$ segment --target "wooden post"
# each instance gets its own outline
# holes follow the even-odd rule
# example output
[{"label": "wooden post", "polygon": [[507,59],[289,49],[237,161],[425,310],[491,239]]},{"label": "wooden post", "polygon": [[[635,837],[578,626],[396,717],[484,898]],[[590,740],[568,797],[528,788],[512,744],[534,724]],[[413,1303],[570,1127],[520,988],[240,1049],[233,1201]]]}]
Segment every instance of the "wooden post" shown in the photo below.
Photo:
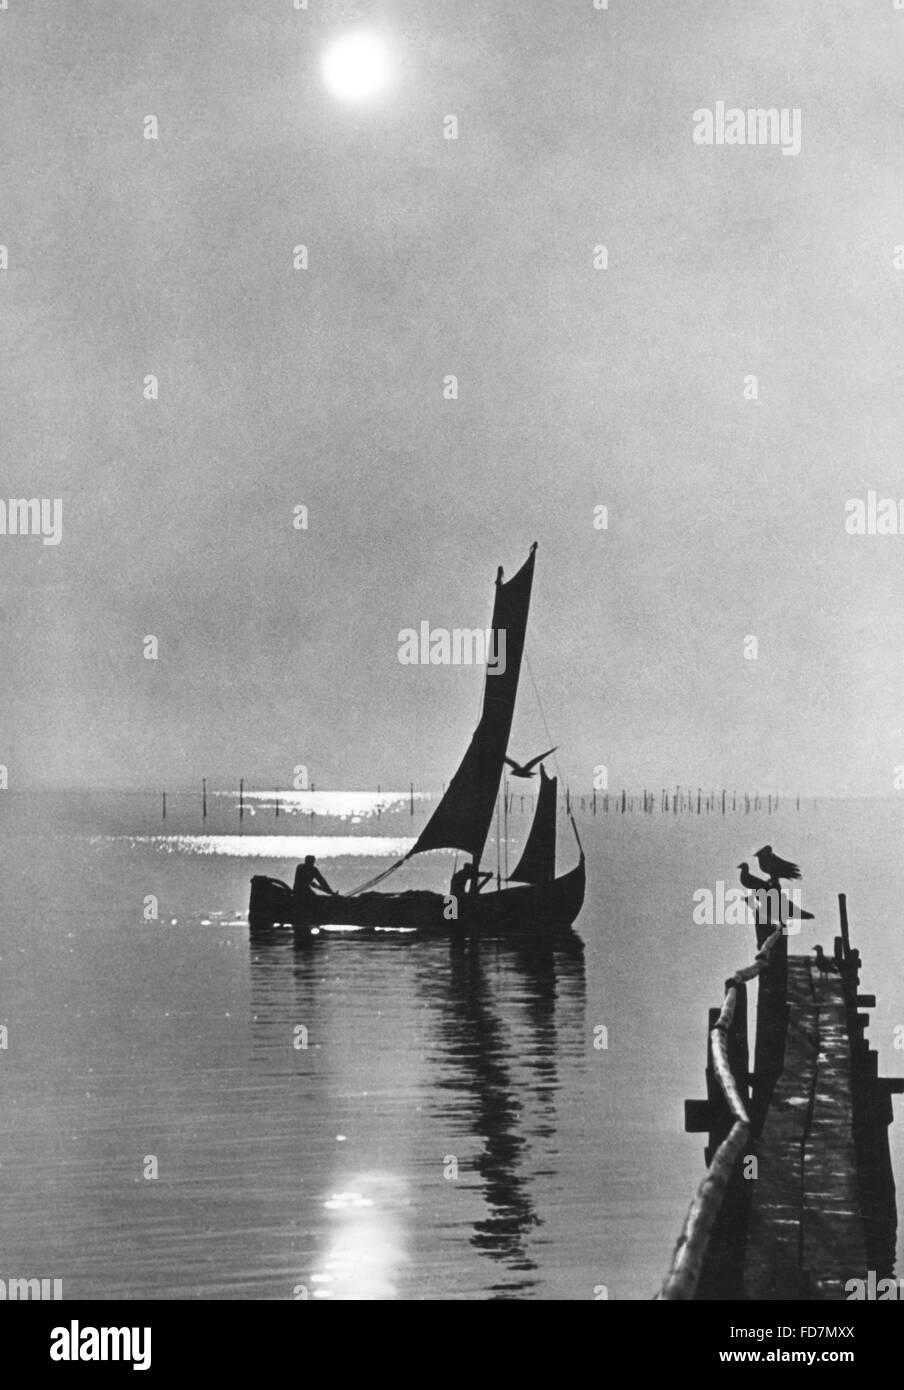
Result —
[{"label": "wooden post", "polygon": [[167,792],[163,791],[162,798],[162,818],[165,822],[166,816],[166,793]]},{"label": "wooden post", "polygon": [[843,958],[845,962],[849,959],[851,949],[850,947],[849,928],[846,903],[846,894],[840,893],[838,896],[842,943],[843,951]]},{"label": "wooden post", "polygon": [[206,778],[202,778],[202,820],[206,820],[207,816],[207,799]]},{"label": "wooden post", "polygon": [[278,789],[275,789],[274,795],[275,805],[275,818],[279,819],[279,813],[280,809]]},{"label": "wooden post", "polygon": [[414,796],[413,781],[410,785],[410,816],[414,816]]},{"label": "wooden post", "polygon": [[697,814],[699,815],[701,811],[701,790],[698,786],[697,793]]},{"label": "wooden post", "polygon": [[626,793],[625,789],[622,789],[621,798],[621,813],[624,814],[626,807]]},{"label": "wooden post", "polygon": [[244,809],[243,791],[244,793],[244,783],[243,779],[240,779],[239,798],[239,815],[240,823],[243,819]]},{"label": "wooden post", "polygon": [[783,934],[772,948],[766,969],[759,975],[754,1071],[754,1130],[756,1135],[762,1125],[775,1084],[783,1069],[787,1018],[787,936]]},{"label": "wooden post", "polygon": [[726,792],[723,787],[721,795],[721,813],[724,817],[726,810]]}]

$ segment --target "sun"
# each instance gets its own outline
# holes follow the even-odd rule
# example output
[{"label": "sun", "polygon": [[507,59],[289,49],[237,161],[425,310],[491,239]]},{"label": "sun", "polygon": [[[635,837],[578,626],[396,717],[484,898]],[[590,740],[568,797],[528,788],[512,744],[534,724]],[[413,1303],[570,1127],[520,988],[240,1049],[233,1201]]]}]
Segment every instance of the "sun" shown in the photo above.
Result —
[{"label": "sun", "polygon": [[327,87],[333,95],[343,100],[354,101],[373,96],[384,88],[390,80],[392,66],[388,47],[378,35],[366,31],[348,34],[334,41],[324,53],[322,61],[322,76]]}]

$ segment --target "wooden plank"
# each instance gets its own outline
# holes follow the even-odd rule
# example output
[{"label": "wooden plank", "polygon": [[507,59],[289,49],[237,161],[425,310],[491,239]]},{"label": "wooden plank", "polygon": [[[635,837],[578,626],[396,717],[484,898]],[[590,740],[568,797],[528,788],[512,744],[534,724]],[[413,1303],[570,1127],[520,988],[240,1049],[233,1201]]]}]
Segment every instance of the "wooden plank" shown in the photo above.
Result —
[{"label": "wooden plank", "polygon": [[753,1181],[744,1286],[746,1297],[756,1300],[785,1299],[797,1300],[809,1296],[800,1260],[800,1229],[803,1189],[803,1152],[811,1091],[815,1080],[818,1047],[817,1012],[805,964],[793,956],[787,963],[788,1024],[785,1045],[785,1066],[776,1084],[756,1149],[758,1164],[757,1178]]},{"label": "wooden plank", "polygon": [[852,1278],[866,1279],[867,1263],[858,1190],[856,1148],[853,1133],[853,1100],[851,1052],[844,995],[839,977],[832,974],[812,981],[818,1008],[819,1047],[816,1080],[808,1134],[804,1149],[801,1260],[820,1298],[837,1301],[845,1299],[844,1284]]},{"label": "wooden plank", "polygon": [[809,959],[798,957],[788,960],[788,1029],[783,1072],[776,1085],[757,1148],[759,1172],[753,1187],[744,1290],[750,1299],[844,1299],[846,1280],[866,1277],[866,1257],[857,1186],[857,1159],[854,1141],[851,1053],[845,1002],[839,977],[812,977]]}]

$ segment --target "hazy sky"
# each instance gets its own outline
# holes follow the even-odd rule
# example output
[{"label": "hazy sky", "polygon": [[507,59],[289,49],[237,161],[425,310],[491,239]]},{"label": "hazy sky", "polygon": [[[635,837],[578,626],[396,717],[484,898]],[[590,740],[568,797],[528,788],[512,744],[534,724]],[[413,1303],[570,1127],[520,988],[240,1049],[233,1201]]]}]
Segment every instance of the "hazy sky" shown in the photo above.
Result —
[{"label": "hazy sky", "polygon": [[[177,786],[201,778],[286,786],[300,762],[322,787],[447,782],[467,744],[482,684],[475,668],[400,665],[400,628],[486,624],[497,564],[510,575],[539,541],[529,652],[565,773],[578,790],[606,763],[613,786],[693,784],[821,792],[889,792],[904,755],[904,536],[847,536],[844,503],[867,492],[902,497],[902,271],[892,262],[904,235],[901,168],[904,16],[884,2],[610,0],[608,12],[585,0],[386,0],[378,5],[281,0],[14,0],[1,16],[0,235],[10,263],[0,278],[0,492],[63,499],[63,543],[0,535],[1,742],[13,781]],[[327,43],[360,24],[380,32],[396,58],[395,78],[381,96],[350,105],[328,94],[318,69]],[[720,102],[801,109],[802,150],[693,144],[693,111]],[[532,691],[525,680],[511,748],[525,759],[545,747]],[[292,248],[308,245],[309,269],[293,270]],[[459,377],[459,400],[443,400],[443,377]],[[594,506],[609,507],[609,531],[594,530]],[[309,530],[292,528],[297,504],[309,507]],[[159,377],[160,400],[142,398],[149,373]],[[159,140],[142,138],[146,115],[158,117]],[[759,401],[742,397],[747,375],[758,376]],[[448,114],[459,118],[458,140],[442,138]],[[609,270],[593,268],[597,244],[608,247]],[[159,638],[159,660],[142,657],[149,634]],[[758,659],[744,659],[745,636],[758,637]]]}]

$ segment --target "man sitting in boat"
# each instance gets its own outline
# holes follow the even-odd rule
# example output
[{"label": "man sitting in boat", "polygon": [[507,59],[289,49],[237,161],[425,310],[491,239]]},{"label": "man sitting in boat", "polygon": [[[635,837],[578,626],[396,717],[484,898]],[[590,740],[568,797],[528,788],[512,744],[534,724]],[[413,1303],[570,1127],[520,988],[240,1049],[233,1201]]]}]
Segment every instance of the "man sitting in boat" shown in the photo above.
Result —
[{"label": "man sitting in boat", "polygon": [[294,878],[293,891],[296,898],[301,901],[310,900],[315,894],[315,889],[319,889],[329,895],[338,895],[329,885],[315,864],[315,856],[307,855],[303,863],[298,864]]},{"label": "man sitting in boat", "polygon": [[[452,875],[450,886],[450,894],[456,898],[465,896],[474,880],[476,869],[474,863],[468,863]],[[483,872],[478,875],[478,886],[476,891],[479,893],[485,885],[493,876],[491,872]]]}]

